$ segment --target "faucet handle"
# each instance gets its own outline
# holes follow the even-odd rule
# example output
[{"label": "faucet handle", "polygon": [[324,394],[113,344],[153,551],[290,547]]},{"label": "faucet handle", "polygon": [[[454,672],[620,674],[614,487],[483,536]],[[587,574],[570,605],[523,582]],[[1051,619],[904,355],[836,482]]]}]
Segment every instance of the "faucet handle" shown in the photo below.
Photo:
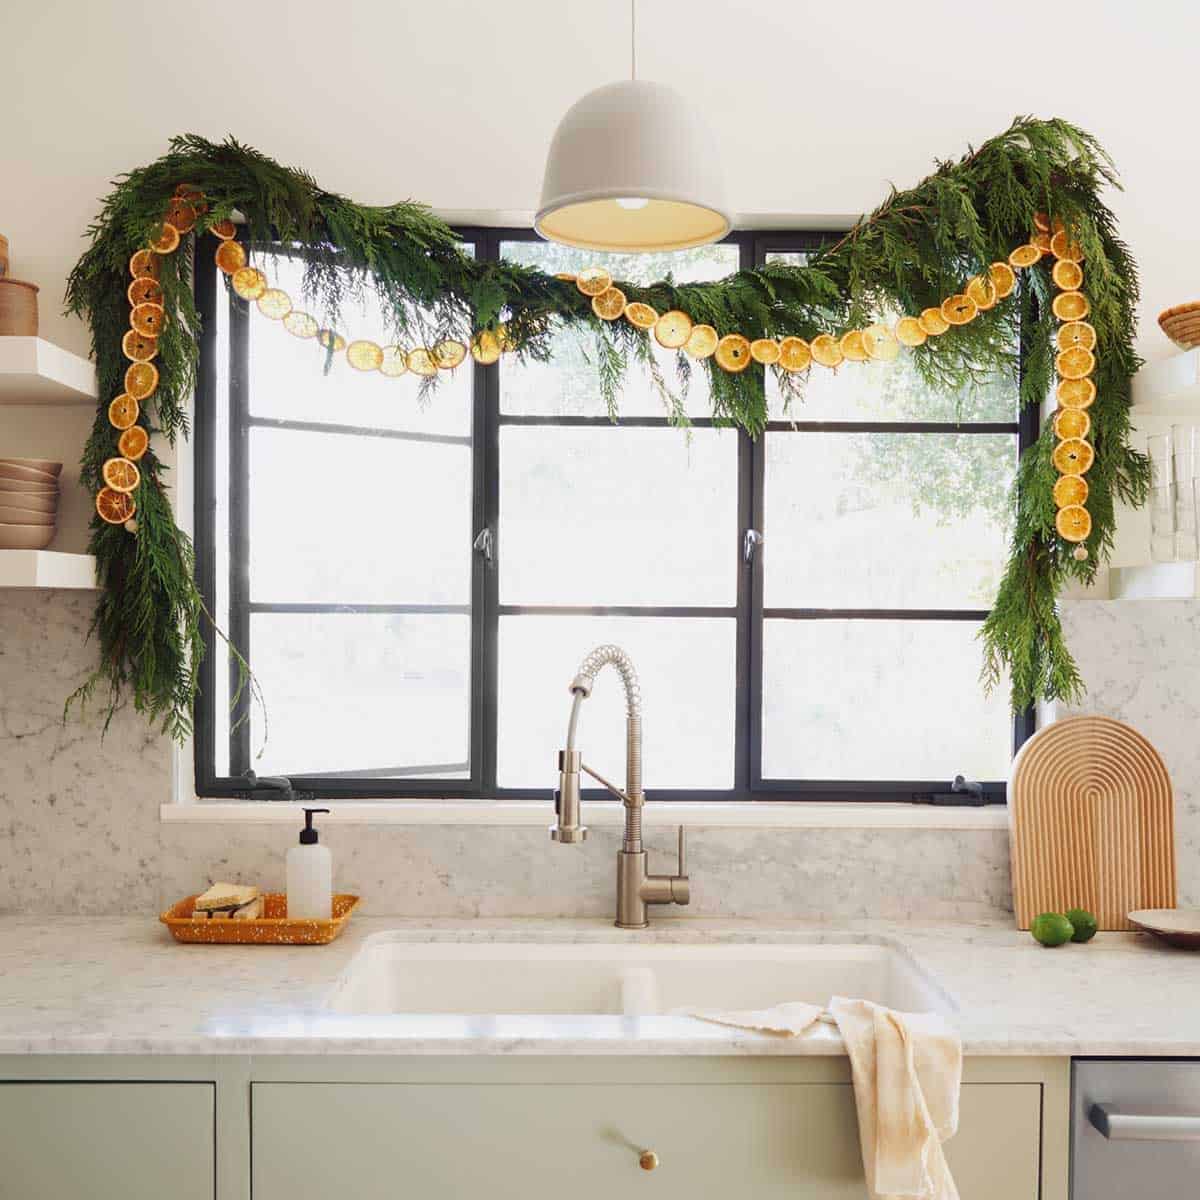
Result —
[{"label": "faucet handle", "polygon": [[678,828],[678,875],[682,878],[687,878],[687,857],[686,852],[687,848],[686,827],[681,824]]}]

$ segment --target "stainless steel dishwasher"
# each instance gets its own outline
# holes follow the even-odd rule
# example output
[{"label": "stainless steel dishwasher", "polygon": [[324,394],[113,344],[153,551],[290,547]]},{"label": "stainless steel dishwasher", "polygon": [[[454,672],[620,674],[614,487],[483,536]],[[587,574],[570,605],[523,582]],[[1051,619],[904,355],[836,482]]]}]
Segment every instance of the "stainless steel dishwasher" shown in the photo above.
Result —
[{"label": "stainless steel dishwasher", "polygon": [[1195,1200],[1200,1194],[1200,1059],[1075,1060],[1072,1071],[1071,1172],[1072,1200]]}]

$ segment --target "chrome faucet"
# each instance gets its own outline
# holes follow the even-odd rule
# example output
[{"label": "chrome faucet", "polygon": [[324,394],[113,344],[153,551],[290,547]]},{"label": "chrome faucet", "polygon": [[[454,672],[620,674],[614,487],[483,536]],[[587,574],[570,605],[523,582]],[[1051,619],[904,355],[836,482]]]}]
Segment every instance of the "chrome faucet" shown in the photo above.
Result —
[{"label": "chrome faucet", "polygon": [[[560,780],[555,796],[556,822],[550,829],[551,840],[571,845],[587,840],[587,827],[580,824],[581,795],[580,790],[581,772],[589,775],[624,803],[625,827],[623,841],[617,857],[616,927],[634,929],[646,928],[648,904],[689,904],[690,888],[686,867],[686,833],[682,824],[678,831],[678,873],[674,875],[651,875],[647,869],[647,857],[642,838],[643,816],[641,694],[637,676],[629,656],[616,645],[601,645],[590,652],[583,661],[569,687],[573,697],[565,749],[558,756]],[[575,740],[581,702],[590,695],[598,672],[609,665],[616,669],[623,683],[626,702],[626,786],[623,791],[583,762]]]}]

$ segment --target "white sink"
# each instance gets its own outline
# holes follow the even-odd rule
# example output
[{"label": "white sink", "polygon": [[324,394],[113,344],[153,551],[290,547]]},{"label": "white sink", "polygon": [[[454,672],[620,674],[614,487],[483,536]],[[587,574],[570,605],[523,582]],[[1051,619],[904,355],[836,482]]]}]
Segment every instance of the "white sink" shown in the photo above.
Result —
[{"label": "white sink", "polygon": [[903,1011],[953,1012],[953,1002],[909,958],[884,944],[594,944],[406,942],[379,933],[367,941],[334,990],[329,1007],[341,1013],[386,1014],[587,1014],[636,1016],[663,1015],[686,1008],[755,1009],[797,999],[824,1005],[835,995],[866,999]]}]

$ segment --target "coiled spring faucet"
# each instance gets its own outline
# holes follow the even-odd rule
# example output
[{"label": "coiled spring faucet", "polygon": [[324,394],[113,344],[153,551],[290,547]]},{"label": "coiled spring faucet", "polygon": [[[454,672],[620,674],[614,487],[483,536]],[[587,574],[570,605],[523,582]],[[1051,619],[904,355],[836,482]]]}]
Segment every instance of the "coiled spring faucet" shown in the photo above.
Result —
[{"label": "coiled spring faucet", "polygon": [[[652,875],[647,872],[647,857],[642,838],[642,813],[645,800],[642,782],[642,722],[640,685],[630,657],[616,645],[601,645],[589,653],[583,661],[569,687],[573,697],[565,749],[559,752],[559,787],[555,793],[556,822],[550,829],[551,839],[568,845],[585,841],[588,829],[580,823],[581,797],[581,772],[589,775],[617,797],[624,804],[625,830],[617,861],[616,927],[631,929],[646,928],[648,904],[689,904],[690,888],[686,867],[686,831],[681,825],[678,832],[678,873],[674,875]],[[622,678],[626,703],[626,783],[623,791],[584,763],[575,745],[579,712],[583,700],[590,696],[597,674],[606,666],[612,666]]]}]

